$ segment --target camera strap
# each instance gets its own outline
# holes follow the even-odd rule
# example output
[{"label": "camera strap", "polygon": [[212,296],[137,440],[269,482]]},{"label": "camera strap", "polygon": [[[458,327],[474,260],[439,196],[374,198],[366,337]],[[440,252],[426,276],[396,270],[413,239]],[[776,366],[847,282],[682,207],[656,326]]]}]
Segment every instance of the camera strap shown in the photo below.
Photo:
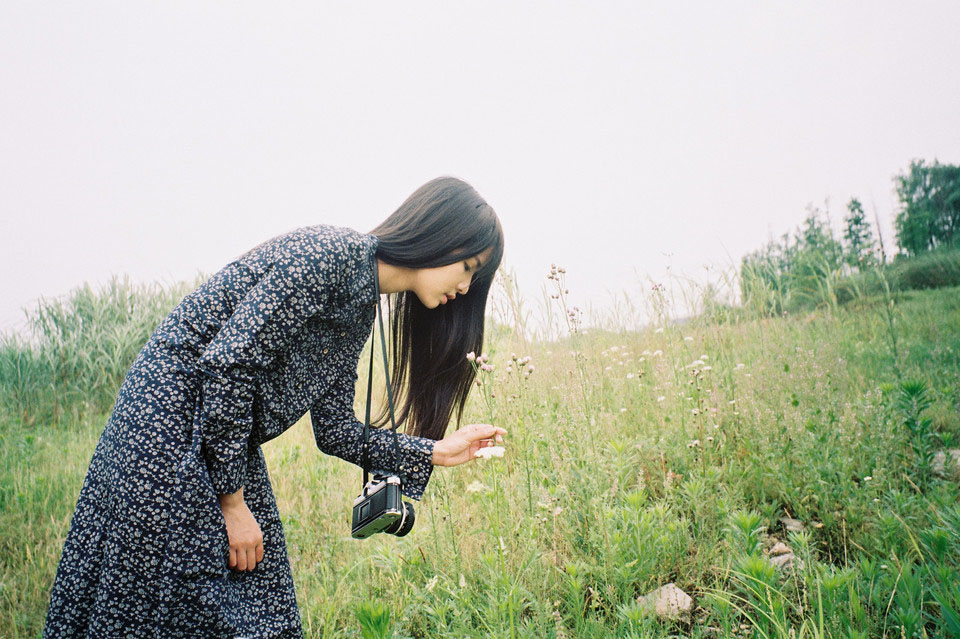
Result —
[{"label": "camera strap", "polygon": [[[383,359],[387,393],[390,412],[391,429],[394,436],[394,470],[401,479],[402,483],[406,483],[406,476],[400,472],[399,467],[400,456],[399,445],[399,438],[396,428],[387,354],[387,350],[380,298],[378,267],[376,257],[374,257],[373,264],[374,283],[376,292],[376,313],[380,328],[381,348]],[[371,347],[366,406],[362,453],[363,484],[364,488],[369,480],[369,436],[371,409],[374,350],[375,340],[371,338]]]}]

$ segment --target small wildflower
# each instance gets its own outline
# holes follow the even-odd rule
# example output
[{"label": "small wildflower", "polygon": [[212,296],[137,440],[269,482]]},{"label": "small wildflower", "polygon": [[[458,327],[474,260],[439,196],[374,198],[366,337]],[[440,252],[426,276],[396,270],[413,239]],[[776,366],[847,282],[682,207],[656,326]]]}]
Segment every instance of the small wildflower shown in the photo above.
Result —
[{"label": "small wildflower", "polygon": [[471,362],[473,362],[476,360],[476,356],[475,352],[471,351],[466,355],[466,359]]},{"label": "small wildflower", "polygon": [[739,370],[744,368],[746,366],[742,363],[738,363],[736,366],[736,370]]},{"label": "small wildflower", "polygon": [[480,482],[476,480],[469,484],[466,489],[468,493],[474,493],[487,491],[488,489],[485,485]]},{"label": "small wildflower", "polygon": [[662,396],[658,396],[656,400],[658,402],[663,402],[666,398],[667,397],[660,395]]},{"label": "small wildflower", "polygon": [[505,448],[501,446],[493,446],[491,447],[486,447],[478,449],[474,455],[475,457],[489,460],[492,457],[503,457],[505,452]]},{"label": "small wildflower", "polygon": [[704,372],[706,372],[712,370],[712,367],[708,365],[707,366],[703,366],[700,370]]},{"label": "small wildflower", "polygon": [[864,479],[864,481],[870,481],[872,480],[872,476],[865,476]]},{"label": "small wildflower", "polygon": [[439,577],[438,575],[434,575],[426,584],[426,591],[432,591],[437,584]]},{"label": "small wildflower", "polygon": [[653,357],[657,357],[662,356],[662,351],[658,349],[659,350],[654,351],[652,355]]},{"label": "small wildflower", "polygon": [[692,342],[693,340],[694,339],[690,336],[684,336],[683,340],[687,342]]},{"label": "small wildflower", "polygon": [[621,407],[620,410],[621,413],[623,413],[627,412],[627,409],[625,407]]},{"label": "small wildflower", "polygon": [[690,448],[697,447],[701,444],[699,439],[694,439],[687,443],[687,447]]},{"label": "small wildflower", "polygon": [[634,374],[633,373],[629,373],[626,375],[626,379],[632,379],[634,378]]},{"label": "small wildflower", "polygon": [[559,516],[562,512],[563,508],[558,506],[553,510],[552,515],[555,517]]},{"label": "small wildflower", "polygon": [[663,333],[664,329],[663,327],[658,327],[654,332],[658,334]]}]

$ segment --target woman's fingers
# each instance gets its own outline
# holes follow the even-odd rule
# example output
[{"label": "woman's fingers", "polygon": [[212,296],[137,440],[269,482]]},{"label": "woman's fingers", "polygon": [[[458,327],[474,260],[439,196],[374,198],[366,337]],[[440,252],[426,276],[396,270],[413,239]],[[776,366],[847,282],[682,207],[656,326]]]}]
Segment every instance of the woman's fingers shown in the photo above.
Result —
[{"label": "woman's fingers", "polygon": [[478,440],[496,438],[496,441],[502,442],[502,436],[507,434],[506,429],[488,424],[471,424],[469,434],[471,439],[475,441]]},{"label": "woman's fingers", "polygon": [[237,551],[232,547],[230,548],[229,557],[228,568],[235,569],[237,565]]},{"label": "woman's fingers", "polygon": [[264,549],[262,543],[258,543],[256,550],[256,562],[258,563],[262,561],[264,556]]}]

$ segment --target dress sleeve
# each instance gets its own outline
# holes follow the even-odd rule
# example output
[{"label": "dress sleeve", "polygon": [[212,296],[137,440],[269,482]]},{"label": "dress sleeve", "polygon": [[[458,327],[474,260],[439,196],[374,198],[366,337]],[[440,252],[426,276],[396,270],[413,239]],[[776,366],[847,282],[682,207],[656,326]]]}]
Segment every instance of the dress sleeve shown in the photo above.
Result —
[{"label": "dress sleeve", "polygon": [[202,393],[200,425],[204,457],[216,494],[234,493],[244,485],[248,442],[253,424],[253,405],[258,374],[294,343],[307,320],[325,307],[337,284],[337,268],[334,260],[307,260],[304,256],[288,253],[280,256],[255,286],[248,291],[198,359]]},{"label": "dress sleeve", "polygon": [[[353,408],[357,375],[356,370],[343,372],[337,378],[329,391],[310,411],[312,424],[318,448],[324,453],[333,455],[359,466],[362,464],[362,451],[364,423],[357,420]],[[369,452],[370,472],[378,474],[393,474],[397,470],[406,477],[401,490],[407,497],[418,500],[422,497],[433,470],[432,458],[435,441],[431,439],[398,433],[399,453],[398,468],[395,462],[394,435],[389,429],[370,427]]]}]

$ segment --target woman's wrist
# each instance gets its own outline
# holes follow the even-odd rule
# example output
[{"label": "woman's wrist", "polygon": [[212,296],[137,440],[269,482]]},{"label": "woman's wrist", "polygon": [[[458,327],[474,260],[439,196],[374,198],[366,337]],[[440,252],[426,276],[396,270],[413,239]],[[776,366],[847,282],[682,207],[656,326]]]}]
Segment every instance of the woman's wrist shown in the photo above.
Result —
[{"label": "woman's wrist", "polygon": [[446,455],[444,440],[438,440],[434,443],[432,457],[432,464],[435,466],[447,466],[447,453]]},{"label": "woman's wrist", "polygon": [[222,510],[232,509],[242,505],[244,505],[243,494],[243,488],[241,487],[237,492],[230,494],[224,494],[218,495],[218,500]]}]

